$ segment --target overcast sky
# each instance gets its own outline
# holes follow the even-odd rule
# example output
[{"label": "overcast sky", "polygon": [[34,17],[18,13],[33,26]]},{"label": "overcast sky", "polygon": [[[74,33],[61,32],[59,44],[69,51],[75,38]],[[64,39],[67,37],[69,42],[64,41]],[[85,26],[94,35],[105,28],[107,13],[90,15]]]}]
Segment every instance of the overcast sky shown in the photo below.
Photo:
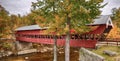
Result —
[{"label": "overcast sky", "polygon": [[9,11],[10,14],[19,14],[23,15],[29,13],[30,13],[31,3],[31,2],[35,2],[37,0],[0,0],[0,5],[1,5],[8,11]]},{"label": "overcast sky", "polygon": [[120,6],[120,0],[104,0],[104,3],[108,3],[103,9],[102,7],[102,12],[103,10],[102,15],[107,15],[111,14],[111,9],[114,8],[119,8]]},{"label": "overcast sky", "polygon": [[[9,11],[10,14],[19,14],[23,15],[29,13],[30,13],[31,3],[31,2],[35,2],[37,0],[0,0],[0,4],[8,11]],[[120,7],[120,0],[104,0],[104,3],[108,3],[109,4],[105,6],[102,10],[102,12],[103,10],[102,15],[107,15],[111,14],[111,9],[117,7],[117,8]]]}]

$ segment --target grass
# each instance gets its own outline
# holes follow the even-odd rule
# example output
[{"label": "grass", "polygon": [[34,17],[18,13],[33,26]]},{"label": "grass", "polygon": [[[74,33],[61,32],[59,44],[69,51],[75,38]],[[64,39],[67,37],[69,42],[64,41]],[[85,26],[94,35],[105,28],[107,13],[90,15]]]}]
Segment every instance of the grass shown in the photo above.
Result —
[{"label": "grass", "polygon": [[[119,58],[120,60],[120,45],[119,47],[117,46],[101,46],[100,48],[96,50],[92,50],[93,52],[102,56],[105,57],[105,61],[117,61],[116,58]],[[113,51],[118,53],[118,55],[116,56],[112,56],[112,57],[105,54],[103,54],[104,49],[105,50],[108,50]]]}]

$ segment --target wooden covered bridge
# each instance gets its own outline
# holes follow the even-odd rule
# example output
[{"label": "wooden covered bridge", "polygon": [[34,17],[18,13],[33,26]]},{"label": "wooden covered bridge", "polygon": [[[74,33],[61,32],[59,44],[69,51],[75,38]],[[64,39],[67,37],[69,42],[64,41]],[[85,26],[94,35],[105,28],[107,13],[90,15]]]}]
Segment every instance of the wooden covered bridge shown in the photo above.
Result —
[{"label": "wooden covered bridge", "polygon": [[[88,33],[80,34],[73,34],[71,35],[70,44],[71,47],[80,47],[91,48],[95,48],[97,41],[99,41],[105,38],[110,31],[113,27],[113,26],[110,16],[100,16],[96,19],[94,19],[94,23],[90,24],[87,24],[87,26],[89,26],[93,27],[92,31],[86,32]],[[48,28],[42,28],[37,25],[29,25],[31,26],[27,26],[21,27],[16,29],[16,40],[18,41],[31,42],[35,43],[48,44],[54,44],[53,36],[55,35],[47,35],[43,34],[43,31],[47,29]],[[61,36],[57,36],[57,45],[62,46],[66,45],[65,44],[65,37],[67,36],[63,35]]]}]

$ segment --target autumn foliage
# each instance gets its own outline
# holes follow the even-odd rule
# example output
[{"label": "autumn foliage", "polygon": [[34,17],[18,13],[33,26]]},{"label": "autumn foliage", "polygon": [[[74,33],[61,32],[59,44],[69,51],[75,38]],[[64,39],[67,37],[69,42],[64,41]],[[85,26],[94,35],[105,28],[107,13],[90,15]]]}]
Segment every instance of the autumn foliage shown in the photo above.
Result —
[{"label": "autumn foliage", "polygon": [[119,32],[120,28],[116,25],[115,24],[112,30],[111,30],[107,37],[108,38],[120,38],[120,30]]}]

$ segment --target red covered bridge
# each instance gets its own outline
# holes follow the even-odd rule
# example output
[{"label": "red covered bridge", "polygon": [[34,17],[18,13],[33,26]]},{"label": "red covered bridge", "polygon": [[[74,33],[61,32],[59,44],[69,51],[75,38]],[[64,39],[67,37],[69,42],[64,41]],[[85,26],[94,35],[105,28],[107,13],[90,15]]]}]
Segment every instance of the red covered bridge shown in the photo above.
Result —
[{"label": "red covered bridge", "polygon": [[[108,33],[109,33],[113,26],[110,16],[100,16],[96,19],[94,19],[94,23],[93,24],[89,24],[86,26],[90,26],[94,28],[92,31],[82,34],[73,34],[71,35],[70,44],[71,47],[80,47],[91,48],[95,48],[97,41],[103,40]],[[27,26],[21,27],[16,29],[16,40],[18,41],[31,42],[35,43],[50,44],[54,44],[53,36],[55,35],[47,35],[43,34],[43,31],[47,29],[48,28],[41,28],[37,25],[30,25],[32,26]],[[61,36],[57,36],[57,45],[64,46],[65,44],[65,37],[67,36],[63,35]]]}]

